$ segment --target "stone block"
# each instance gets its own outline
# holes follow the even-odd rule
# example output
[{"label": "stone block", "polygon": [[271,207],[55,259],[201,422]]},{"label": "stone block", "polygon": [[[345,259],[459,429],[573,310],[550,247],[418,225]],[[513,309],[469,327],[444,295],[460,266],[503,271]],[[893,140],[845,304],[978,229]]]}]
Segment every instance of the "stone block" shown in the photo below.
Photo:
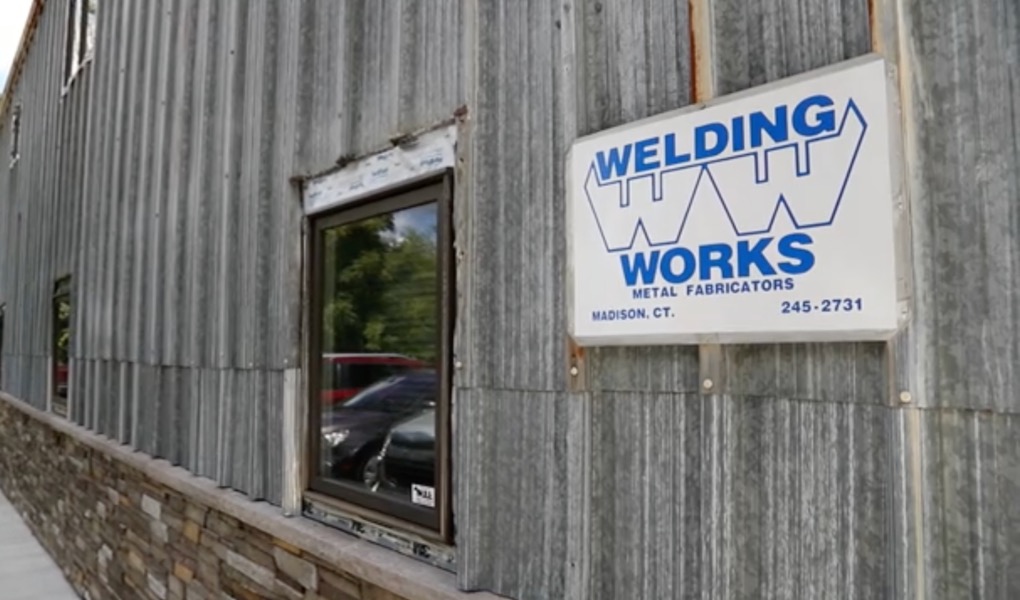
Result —
[{"label": "stone block", "polygon": [[319,572],[320,578],[319,593],[328,600],[361,600],[362,596],[360,583],[353,578],[329,571],[320,568]]},{"label": "stone block", "polygon": [[127,556],[127,562],[130,568],[140,573],[144,573],[146,569],[144,560],[143,560],[142,556],[133,550],[129,550]]},{"label": "stone block", "polygon": [[185,508],[184,514],[187,519],[194,522],[200,526],[204,526],[206,522],[206,516],[208,512],[208,509],[202,506],[188,502]]},{"label": "stone block", "polygon": [[269,589],[273,589],[275,578],[273,572],[238,553],[233,551],[227,551],[225,563],[233,568],[245,577],[262,587]]},{"label": "stone block", "polygon": [[168,528],[165,523],[157,521],[150,522],[150,533],[153,540],[161,544],[166,544],[169,540]]},{"label": "stone block", "polygon": [[173,575],[168,578],[168,600],[184,600],[185,592],[184,582]]},{"label": "stone block", "polygon": [[201,531],[199,525],[193,521],[189,520],[184,523],[183,530],[183,534],[185,538],[195,543],[200,542]]},{"label": "stone block", "polygon": [[194,571],[186,565],[179,562],[174,565],[173,575],[181,581],[188,584],[194,577]]},{"label": "stone block", "polygon": [[154,519],[159,520],[161,516],[161,503],[147,494],[143,494],[141,500],[141,508],[144,513]]},{"label": "stone block", "polygon": [[167,588],[165,584],[151,574],[147,578],[147,584],[148,590],[154,594],[158,598],[162,600],[166,600],[167,596]]},{"label": "stone block", "polygon": [[316,565],[293,554],[279,547],[274,547],[273,556],[277,568],[302,585],[306,589],[315,591],[318,587],[318,570]]}]

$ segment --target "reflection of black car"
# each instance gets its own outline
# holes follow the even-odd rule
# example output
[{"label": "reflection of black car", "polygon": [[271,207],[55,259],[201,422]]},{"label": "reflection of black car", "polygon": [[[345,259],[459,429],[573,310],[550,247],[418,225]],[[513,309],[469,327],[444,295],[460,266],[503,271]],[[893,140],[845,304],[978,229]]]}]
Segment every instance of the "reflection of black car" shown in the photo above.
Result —
[{"label": "reflection of black car", "polygon": [[384,481],[388,484],[407,489],[413,484],[435,487],[435,409],[430,409],[394,427],[388,436],[382,456],[381,474]]},{"label": "reflection of black car", "polygon": [[386,435],[394,424],[434,407],[438,382],[434,371],[421,370],[396,375],[366,388],[341,406],[325,411],[322,416],[322,449],[327,475],[334,478],[365,481],[365,466],[369,459],[378,454]]}]

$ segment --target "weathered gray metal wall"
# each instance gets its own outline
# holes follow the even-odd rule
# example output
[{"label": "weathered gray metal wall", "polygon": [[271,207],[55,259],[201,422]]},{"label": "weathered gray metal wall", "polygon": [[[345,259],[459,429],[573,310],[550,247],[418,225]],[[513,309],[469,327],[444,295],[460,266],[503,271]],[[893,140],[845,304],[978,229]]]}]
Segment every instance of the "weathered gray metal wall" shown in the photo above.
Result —
[{"label": "weathered gray metal wall", "polygon": [[[470,205],[459,205],[466,256],[461,271],[457,461],[461,583],[524,598],[659,598],[1012,597],[1020,595],[1019,557],[1009,549],[1019,541],[1020,437],[1017,427],[1017,305],[1020,216],[1020,94],[1020,9],[1015,2],[913,3],[897,0],[718,0],[617,2],[584,0],[561,3],[474,3],[477,43],[469,105],[475,113],[466,170]],[[875,51],[897,64],[902,81],[906,187],[912,225],[914,297],[911,327],[891,344],[812,344],[685,348],[594,349],[581,356],[581,382],[571,382],[565,326],[563,154],[574,137]]]},{"label": "weathered gray metal wall", "polygon": [[[328,169],[342,156],[384,147],[392,136],[446,119],[463,103],[459,76],[462,51],[459,3],[205,0],[157,0],[142,2],[100,2],[95,58],[61,96],[66,9],[61,1],[46,3],[24,72],[13,93],[23,105],[22,158],[13,169],[0,169],[0,227],[0,301],[8,304],[3,366],[5,390],[44,408],[51,337],[50,296],[55,278],[73,274],[74,308],[72,418],[83,425],[258,497],[279,501],[281,492],[281,417],[284,371],[300,367],[301,209],[299,192],[289,178]],[[9,148],[9,125],[0,142]]]},{"label": "weathered gray metal wall", "polygon": [[[1020,399],[1017,394],[1020,237],[1020,7],[1010,0],[911,3],[904,0],[624,0],[415,2],[158,0],[102,3],[96,59],[61,98],[63,11],[48,5],[16,95],[25,106],[22,159],[14,169],[0,169],[0,302],[8,303],[3,381],[10,392],[43,407],[49,350],[49,293],[57,275],[75,275],[75,420],[251,494],[279,500],[283,371],[298,367],[300,355],[300,204],[289,177],[325,170],[341,157],[382,147],[396,134],[435,125],[466,104],[457,183],[458,290],[455,469],[459,583],[524,598],[802,597],[1020,597],[1020,503]],[[891,343],[599,349],[574,354],[582,369],[574,379],[565,324],[564,158],[571,141],[584,134],[876,50],[899,68],[914,286],[910,328]]]}]

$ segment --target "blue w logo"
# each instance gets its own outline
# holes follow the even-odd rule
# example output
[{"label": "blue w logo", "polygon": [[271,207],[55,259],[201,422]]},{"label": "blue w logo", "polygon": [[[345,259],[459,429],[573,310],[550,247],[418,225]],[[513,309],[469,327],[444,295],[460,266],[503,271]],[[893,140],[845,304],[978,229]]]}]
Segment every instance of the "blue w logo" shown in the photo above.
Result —
[{"label": "blue w logo", "polygon": [[[593,161],[583,186],[607,250],[611,252],[630,250],[641,240],[650,247],[676,245],[681,238],[692,203],[698,191],[707,189],[719,202],[736,236],[746,236],[770,232],[780,211],[785,211],[797,229],[826,227],[834,222],[868,126],[857,105],[852,100],[847,103],[837,129],[806,140],[790,141],[763,150],[743,152],[724,157],[690,161],[649,172],[611,180],[604,177],[613,175],[613,164]],[[629,161],[632,148],[626,147],[623,154],[615,149],[608,154],[608,161]],[[746,194],[749,187],[754,187],[753,197]]]}]

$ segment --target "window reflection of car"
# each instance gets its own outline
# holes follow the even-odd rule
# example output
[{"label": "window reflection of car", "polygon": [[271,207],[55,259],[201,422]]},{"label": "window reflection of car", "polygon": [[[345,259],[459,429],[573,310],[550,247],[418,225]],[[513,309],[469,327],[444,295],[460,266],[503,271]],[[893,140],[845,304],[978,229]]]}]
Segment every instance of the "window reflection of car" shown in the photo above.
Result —
[{"label": "window reflection of car", "polygon": [[[331,408],[323,413],[321,433],[326,472],[331,478],[361,481],[366,482],[365,466],[372,457],[378,454],[387,434],[395,424],[419,414],[434,407],[438,383],[436,373],[430,370],[417,370],[389,377],[367,388],[342,405]],[[369,479],[374,479],[375,475],[371,473]]]},{"label": "window reflection of car", "polygon": [[321,399],[324,404],[342,404],[367,387],[380,380],[393,375],[425,367],[425,363],[403,355],[378,353],[328,353],[323,355],[322,372],[322,386]]},{"label": "window reflection of car", "polygon": [[381,461],[379,477],[389,487],[409,488],[414,484],[435,487],[435,428],[436,418],[434,409],[430,408],[418,415],[402,422],[394,427],[388,435],[380,457]]},{"label": "window reflection of car", "polygon": [[68,368],[66,364],[57,364],[55,371],[55,392],[58,397],[63,398],[67,398],[68,378]]}]

